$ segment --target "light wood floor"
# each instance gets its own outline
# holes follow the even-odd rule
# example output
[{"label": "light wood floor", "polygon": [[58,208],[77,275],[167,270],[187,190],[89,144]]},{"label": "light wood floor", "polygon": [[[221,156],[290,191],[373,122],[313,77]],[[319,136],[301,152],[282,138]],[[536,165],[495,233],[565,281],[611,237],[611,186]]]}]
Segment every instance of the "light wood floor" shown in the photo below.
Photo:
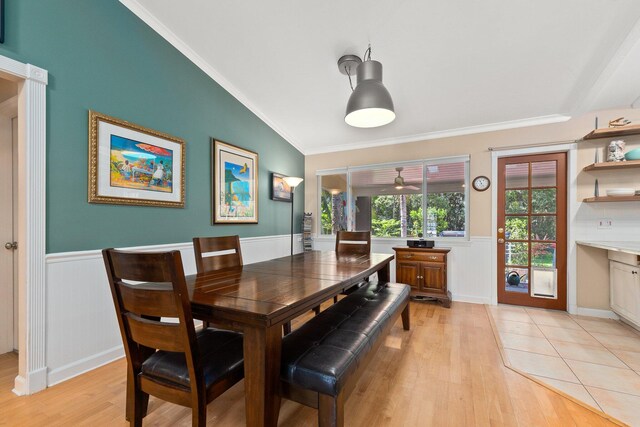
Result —
[{"label": "light wood floor", "polygon": [[[404,332],[399,322],[394,327],[347,402],[345,410],[345,426],[500,426],[597,426],[613,424],[596,414],[504,367],[484,306],[453,302],[452,309],[445,309],[432,303],[411,302],[411,331]],[[125,360],[120,360],[55,386],[33,396],[17,397],[10,392],[17,369],[17,357],[12,354],[0,356],[0,425],[19,426],[124,426]],[[208,406],[208,418],[212,426],[241,426],[245,423],[242,381]],[[164,426],[191,425],[190,410],[151,398],[145,425]],[[284,400],[280,414],[280,426],[317,426],[315,410]]]}]

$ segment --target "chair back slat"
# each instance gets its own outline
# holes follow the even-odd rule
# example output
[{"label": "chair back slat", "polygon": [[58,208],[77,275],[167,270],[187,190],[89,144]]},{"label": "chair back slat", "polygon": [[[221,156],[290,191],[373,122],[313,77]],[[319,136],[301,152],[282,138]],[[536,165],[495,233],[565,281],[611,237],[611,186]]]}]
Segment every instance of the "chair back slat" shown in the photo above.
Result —
[{"label": "chair back slat", "polygon": [[155,321],[142,318],[129,312],[125,317],[130,334],[133,341],[146,347],[173,352],[185,352],[185,344],[183,340],[184,335],[181,330],[180,324]]},{"label": "chair back slat", "polygon": [[[176,305],[176,299],[173,288],[170,284],[134,285],[123,283],[118,283],[119,291],[121,295],[121,300],[125,311],[147,316],[158,317],[167,317],[176,318],[180,316]],[[162,287],[168,290],[153,289],[155,288]]]},{"label": "chair back slat", "polygon": [[335,251],[339,254],[368,254],[371,250],[371,235],[370,231],[338,231],[336,237],[336,244]]},{"label": "chair back slat", "polygon": [[[243,265],[239,236],[233,236],[211,237],[197,237],[193,238],[196,266],[198,273],[225,268],[241,266]],[[217,254],[208,254],[214,252],[222,252],[231,251],[231,253]]]},{"label": "chair back slat", "polygon": [[171,274],[166,264],[166,253],[140,253],[124,252],[112,250],[110,254],[111,263],[114,277],[130,281],[149,282],[172,282]]}]

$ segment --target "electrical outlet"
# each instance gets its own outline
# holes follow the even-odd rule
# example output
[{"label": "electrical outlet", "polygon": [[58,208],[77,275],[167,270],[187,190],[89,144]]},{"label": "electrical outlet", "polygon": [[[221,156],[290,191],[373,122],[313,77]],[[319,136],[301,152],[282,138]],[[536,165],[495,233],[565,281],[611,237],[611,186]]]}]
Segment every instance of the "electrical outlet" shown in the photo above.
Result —
[{"label": "electrical outlet", "polygon": [[599,219],[598,220],[598,224],[597,228],[600,229],[608,229],[612,228],[612,220],[609,218],[601,218]]}]

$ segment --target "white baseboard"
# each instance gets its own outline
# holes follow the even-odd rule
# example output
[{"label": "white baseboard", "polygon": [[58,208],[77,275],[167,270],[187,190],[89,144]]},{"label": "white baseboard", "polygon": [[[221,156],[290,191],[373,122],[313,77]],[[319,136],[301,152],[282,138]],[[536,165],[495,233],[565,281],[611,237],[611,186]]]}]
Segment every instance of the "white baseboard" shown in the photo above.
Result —
[{"label": "white baseboard", "polygon": [[47,385],[52,386],[102,366],[125,356],[123,346],[121,345],[111,349],[77,361],[51,371],[47,374]]},{"label": "white baseboard", "polygon": [[488,297],[484,297],[472,296],[466,295],[452,294],[452,301],[457,302],[461,302],[479,304],[490,304],[492,300]]},{"label": "white baseboard", "polygon": [[13,393],[19,396],[36,393],[47,388],[47,376],[46,367],[28,373],[26,378],[20,375],[15,378]]},{"label": "white baseboard", "polygon": [[594,317],[610,319],[619,320],[619,316],[611,310],[599,309],[588,308],[582,307],[576,307],[575,313],[571,313],[577,315]]}]

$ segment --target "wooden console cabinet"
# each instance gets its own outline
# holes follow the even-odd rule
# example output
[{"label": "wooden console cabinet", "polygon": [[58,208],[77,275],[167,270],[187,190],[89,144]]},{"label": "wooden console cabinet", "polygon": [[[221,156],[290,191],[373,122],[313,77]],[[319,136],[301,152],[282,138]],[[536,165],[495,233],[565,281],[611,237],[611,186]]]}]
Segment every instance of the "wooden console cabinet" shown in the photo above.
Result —
[{"label": "wooden console cabinet", "polygon": [[396,282],[411,285],[411,295],[414,297],[425,297],[437,300],[442,302],[444,307],[449,308],[451,303],[451,294],[447,287],[447,255],[450,251],[450,248],[423,248],[393,247],[396,254]]}]

